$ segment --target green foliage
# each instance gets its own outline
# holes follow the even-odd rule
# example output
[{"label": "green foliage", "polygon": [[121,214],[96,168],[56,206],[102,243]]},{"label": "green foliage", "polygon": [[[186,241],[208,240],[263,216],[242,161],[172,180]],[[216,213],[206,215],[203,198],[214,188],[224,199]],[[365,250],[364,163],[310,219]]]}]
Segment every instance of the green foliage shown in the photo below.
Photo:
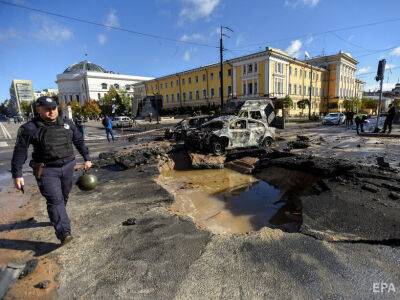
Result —
[{"label": "green foliage", "polygon": [[351,99],[347,99],[343,101],[343,106],[346,111],[354,111],[352,112],[358,111],[361,107],[361,101],[359,99],[353,98]]},{"label": "green foliage", "polygon": [[378,101],[374,100],[375,99],[363,98],[361,102],[362,103],[361,106],[362,109],[369,109],[376,110],[378,106]]},{"label": "green foliage", "polygon": [[95,118],[99,116],[101,112],[101,110],[99,104],[94,100],[88,100],[90,101],[86,101],[84,105],[81,108],[81,112],[82,116],[89,118]]},{"label": "green foliage", "polygon": [[75,116],[77,115],[75,114],[81,114],[81,111],[82,109],[78,101],[76,100],[74,100],[70,102],[71,109],[74,117]]},{"label": "green foliage", "polygon": [[117,91],[112,85],[109,90],[100,101],[100,105],[101,113],[104,115],[111,115],[112,113],[112,106],[115,105],[115,115],[128,114],[131,112],[131,99],[124,90],[120,91]]},{"label": "green foliage", "polygon": [[286,97],[282,99],[283,108],[286,109],[288,109],[292,107],[293,105],[293,100],[288,96],[286,96]]},{"label": "green foliage", "polygon": [[20,103],[20,107],[22,115],[26,117],[28,117],[31,112],[32,112],[31,103],[29,101],[23,100]]},{"label": "green foliage", "polygon": [[303,99],[297,102],[298,109],[299,108],[303,110],[307,107],[311,106],[310,105],[310,101],[307,99]]}]

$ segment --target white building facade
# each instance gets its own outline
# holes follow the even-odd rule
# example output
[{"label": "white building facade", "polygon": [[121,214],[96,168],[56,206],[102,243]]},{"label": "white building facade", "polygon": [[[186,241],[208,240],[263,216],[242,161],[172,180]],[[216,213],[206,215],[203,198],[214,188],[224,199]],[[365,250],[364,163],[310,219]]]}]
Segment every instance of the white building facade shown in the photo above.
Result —
[{"label": "white building facade", "polygon": [[57,75],[57,82],[60,102],[68,103],[74,100],[78,101],[81,105],[90,100],[100,100],[109,90],[111,86],[118,90],[125,91],[132,98],[134,94],[133,84],[151,79],[153,78],[148,77],[134,76],[121,74],[117,74],[107,71],[103,68],[87,61],[83,61],[81,62],[70,66],[61,74]]}]

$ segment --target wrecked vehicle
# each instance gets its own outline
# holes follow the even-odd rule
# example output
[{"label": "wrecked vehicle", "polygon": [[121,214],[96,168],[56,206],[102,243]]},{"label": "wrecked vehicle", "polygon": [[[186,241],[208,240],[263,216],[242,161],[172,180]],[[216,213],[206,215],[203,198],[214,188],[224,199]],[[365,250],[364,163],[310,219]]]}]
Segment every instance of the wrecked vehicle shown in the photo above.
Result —
[{"label": "wrecked vehicle", "polygon": [[249,118],[245,118],[234,116],[223,116],[214,119],[202,125],[200,129],[191,131],[185,139],[185,144],[187,147],[202,151],[210,152],[216,155],[220,155],[232,150],[236,150],[254,148],[260,148],[265,149],[270,147],[275,137],[275,128],[269,126],[264,122]]},{"label": "wrecked vehicle", "polygon": [[277,128],[283,129],[284,126],[282,117],[278,117],[275,112],[275,108],[272,100],[268,98],[264,99],[254,99],[246,100],[241,107],[238,113],[238,117],[250,118],[262,121],[268,125]]},{"label": "wrecked vehicle", "polygon": [[177,124],[172,128],[167,128],[164,135],[166,139],[173,139],[177,141],[184,140],[184,139],[187,135],[188,132],[195,129],[199,129],[203,124],[213,119],[215,117],[213,116],[207,115],[204,115],[200,116],[192,117],[184,119]]}]

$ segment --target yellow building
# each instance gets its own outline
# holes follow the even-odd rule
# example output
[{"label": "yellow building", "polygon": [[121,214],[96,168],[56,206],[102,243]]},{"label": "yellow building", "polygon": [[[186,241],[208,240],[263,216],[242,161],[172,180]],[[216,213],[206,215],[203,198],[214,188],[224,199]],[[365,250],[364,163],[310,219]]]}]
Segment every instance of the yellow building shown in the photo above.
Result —
[{"label": "yellow building", "polygon": [[[223,63],[224,93],[224,101],[230,100],[266,97],[281,99],[288,96],[293,100],[293,105],[289,112],[290,115],[297,115],[308,114],[308,108],[304,109],[299,108],[298,102],[304,99],[311,100],[311,112],[317,114],[333,111],[343,111],[343,99],[361,95],[362,82],[354,78],[357,62],[351,56],[342,52],[334,55],[317,57],[303,61],[292,57],[281,50],[267,47],[266,50],[228,60]],[[184,106],[198,106],[214,104],[220,105],[220,64],[213,64],[153,79],[145,82],[141,82],[134,85],[134,93],[136,98],[141,98],[152,95],[162,95],[164,110]]]}]

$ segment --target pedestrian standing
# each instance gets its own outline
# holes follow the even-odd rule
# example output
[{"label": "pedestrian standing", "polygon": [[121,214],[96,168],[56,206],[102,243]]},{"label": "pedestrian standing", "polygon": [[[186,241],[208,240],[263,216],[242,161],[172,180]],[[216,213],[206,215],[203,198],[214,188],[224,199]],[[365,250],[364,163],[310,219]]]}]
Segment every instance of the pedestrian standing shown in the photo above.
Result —
[{"label": "pedestrian standing", "polygon": [[150,111],[149,116],[149,122],[152,123],[152,114]]},{"label": "pedestrian standing", "polygon": [[66,209],[69,194],[73,184],[73,174],[76,163],[73,145],[85,160],[84,167],[86,170],[92,167],[88,149],[81,134],[74,124],[69,120],[64,120],[59,116],[58,109],[58,105],[55,99],[51,97],[42,96],[36,100],[35,105],[38,115],[28,122],[22,125],[19,129],[11,163],[11,170],[15,187],[24,192],[24,180],[22,172],[22,168],[27,158],[29,145],[33,146],[32,158],[29,165],[31,166],[40,191],[42,195],[46,199],[48,215],[53,226],[58,239],[64,244],[72,240],[70,221]]},{"label": "pedestrian standing", "polygon": [[382,132],[383,133],[385,133],[387,128],[388,130],[388,134],[390,134],[392,130],[392,126],[393,120],[396,114],[395,106],[393,104],[389,104],[389,109],[385,120],[384,125]]},{"label": "pedestrian standing", "polygon": [[111,136],[113,144],[115,141],[114,135],[112,127],[112,122],[110,118],[106,115],[105,115],[102,121],[102,123],[105,128],[106,132],[106,136],[109,143],[111,142],[110,137]]}]

